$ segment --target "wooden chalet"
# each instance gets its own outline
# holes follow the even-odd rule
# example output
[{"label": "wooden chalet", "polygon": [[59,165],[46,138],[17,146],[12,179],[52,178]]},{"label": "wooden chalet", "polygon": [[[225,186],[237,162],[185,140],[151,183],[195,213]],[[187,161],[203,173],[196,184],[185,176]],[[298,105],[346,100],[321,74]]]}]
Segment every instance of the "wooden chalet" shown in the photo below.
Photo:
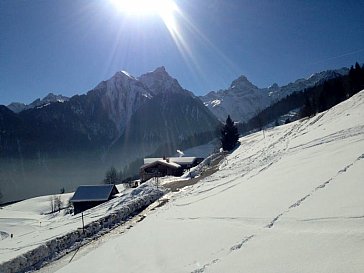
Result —
[{"label": "wooden chalet", "polygon": [[74,209],[74,214],[77,214],[91,208],[108,201],[115,195],[119,192],[116,187],[112,184],[105,185],[85,185],[79,186],[70,201],[73,205]]},{"label": "wooden chalet", "polygon": [[154,177],[161,177],[170,175],[173,176],[180,176],[186,171],[202,162],[203,158],[191,157],[172,157],[168,158],[144,158],[144,165],[140,169],[140,178],[142,183]]}]

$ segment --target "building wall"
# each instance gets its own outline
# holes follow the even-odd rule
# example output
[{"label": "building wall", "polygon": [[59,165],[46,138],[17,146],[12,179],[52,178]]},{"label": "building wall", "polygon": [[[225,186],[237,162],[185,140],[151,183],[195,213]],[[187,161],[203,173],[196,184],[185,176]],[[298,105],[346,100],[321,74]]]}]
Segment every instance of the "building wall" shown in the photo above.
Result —
[{"label": "building wall", "polygon": [[106,201],[102,201],[84,202],[75,202],[73,203],[74,209],[74,215],[75,215],[93,207],[94,207],[107,201],[106,199]]}]

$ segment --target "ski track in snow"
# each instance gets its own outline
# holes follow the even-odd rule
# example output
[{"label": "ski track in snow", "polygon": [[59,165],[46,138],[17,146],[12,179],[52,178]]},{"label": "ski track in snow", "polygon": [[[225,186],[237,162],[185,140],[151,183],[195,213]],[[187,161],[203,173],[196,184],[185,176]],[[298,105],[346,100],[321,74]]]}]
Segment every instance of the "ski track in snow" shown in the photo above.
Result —
[{"label": "ski track in snow", "polygon": [[363,154],[357,158],[354,162],[346,166],[342,169],[338,171],[336,175],[315,188],[308,194],[303,197],[294,203],[295,204],[290,205],[288,209],[281,213],[272,220],[266,227],[267,228],[273,228],[274,224],[284,215],[290,211],[290,210],[300,206],[304,201],[313,195],[313,194],[319,190],[323,189],[329,184],[334,181],[340,175],[348,171],[355,163],[364,158],[364,154]]},{"label": "ski track in snow", "polygon": [[[292,147],[289,147],[290,141],[298,136],[302,136],[307,128],[312,126],[322,119],[327,112],[319,114],[317,117],[303,120],[294,125],[291,129],[275,140],[263,150],[246,158],[242,161],[231,164],[231,168],[239,164],[241,171],[240,175],[234,175],[234,172],[218,176],[219,177],[214,176],[203,180],[196,187],[184,192],[185,195],[192,195],[199,196],[202,194],[210,192],[220,188],[221,190],[206,196],[201,197],[191,202],[175,204],[177,206],[187,206],[215,196],[225,191],[232,189],[240,184],[245,182],[265,171],[280,160],[287,151],[291,153],[297,150],[308,149],[319,145],[328,144],[335,141],[349,138],[364,134],[364,126],[359,126],[340,131],[308,142],[304,144]],[[247,173],[252,173],[245,181],[236,182],[237,178],[246,176]],[[198,189],[206,184],[214,182],[214,186],[198,191]],[[216,182],[217,181],[226,177],[232,177],[230,180],[217,183]],[[327,181],[318,187],[323,187],[331,181]],[[233,158],[235,159],[239,159],[239,154]],[[302,198],[301,202],[309,196],[305,196]],[[221,170],[225,170],[223,162]]]},{"label": "ski track in snow", "polygon": [[[196,196],[213,191],[219,188],[223,188],[221,190],[206,196],[199,198],[194,201],[180,204],[174,204],[177,206],[187,206],[200,201],[210,198],[235,187],[242,183],[241,181],[237,182],[238,178],[244,177],[248,173],[252,173],[246,180],[248,181],[252,178],[258,175],[269,168],[280,160],[288,149],[290,139],[299,133],[301,128],[306,125],[307,120],[296,124],[290,130],[274,141],[264,149],[258,153],[252,155],[240,161],[232,163],[230,169],[232,169],[231,173],[225,174],[223,175],[210,177],[202,181],[189,191],[184,194],[187,195],[192,195]],[[198,188],[203,187],[205,184],[214,182],[214,186],[199,191]],[[236,175],[233,167],[238,166],[241,170],[240,174]],[[217,183],[215,182],[222,179],[226,177],[232,177],[230,180]],[[221,170],[225,170],[223,162]],[[232,159],[239,159],[239,156],[236,156]],[[193,189],[195,193],[191,193]],[[278,149],[275,147],[281,147]]]},{"label": "ski track in snow", "polygon": [[[364,153],[352,163],[339,170],[336,175],[315,188],[308,194],[303,197],[291,205],[290,205],[288,209],[278,215],[269,223],[265,226],[265,230],[273,228],[276,222],[283,216],[289,212],[293,209],[300,206],[304,201],[310,197],[316,192],[325,188],[328,184],[332,182],[340,175],[348,171],[355,163],[364,158]],[[226,253],[218,259],[215,259],[199,268],[190,273],[203,273],[208,267],[221,261],[225,257],[233,252],[241,249],[245,244],[259,235],[260,234],[255,234],[243,238],[242,241],[230,247],[229,251],[223,251]],[[238,218],[236,217],[208,217],[209,219],[218,220],[229,220],[229,221],[233,220],[235,221],[240,220],[247,219],[243,217]],[[196,217],[192,217],[188,218],[174,218],[180,220],[202,220],[208,218]],[[329,220],[336,219],[339,217],[330,218],[326,218],[308,219],[302,221],[310,221]],[[364,214],[363,216],[345,217],[343,218],[347,219],[359,219],[364,218]],[[264,230],[261,231],[264,232]]]},{"label": "ski track in snow", "polygon": [[227,250],[224,249],[220,251],[224,253],[224,254],[219,257],[221,258],[217,258],[197,269],[191,272],[192,273],[202,273],[210,266],[219,262],[225,257],[231,254],[231,253],[240,249],[248,242],[256,236],[254,235],[249,235],[251,236],[244,237],[241,241],[236,244],[232,246]]}]

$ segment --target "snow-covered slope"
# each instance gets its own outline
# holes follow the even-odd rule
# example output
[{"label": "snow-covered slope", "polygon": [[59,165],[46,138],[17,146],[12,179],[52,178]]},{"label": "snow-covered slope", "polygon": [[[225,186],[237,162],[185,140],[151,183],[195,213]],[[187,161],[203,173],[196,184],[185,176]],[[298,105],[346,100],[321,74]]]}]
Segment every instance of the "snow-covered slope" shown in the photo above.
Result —
[{"label": "snow-covered slope", "polygon": [[199,97],[209,109],[217,116],[219,120],[224,122],[229,114],[234,120],[243,122],[248,120],[259,112],[267,107],[272,103],[277,101],[296,91],[302,91],[306,88],[312,87],[325,81],[348,73],[348,68],[341,68],[343,69],[325,71],[311,75],[308,79],[299,79],[292,83],[281,87],[275,83],[267,88],[259,88],[252,84],[245,76],[241,76],[232,82],[231,86],[227,90],[213,91],[209,92],[206,96]]},{"label": "snow-covered slope", "polygon": [[363,228],[364,186],[363,182],[364,158],[364,90],[348,100],[317,116],[272,129],[263,134],[259,132],[240,139],[241,146],[224,160],[218,171],[197,184],[171,196],[171,201],[146,218],[127,233],[115,238],[56,272],[121,272],[174,272],[298,272],[343,273],[364,271],[364,233]]}]

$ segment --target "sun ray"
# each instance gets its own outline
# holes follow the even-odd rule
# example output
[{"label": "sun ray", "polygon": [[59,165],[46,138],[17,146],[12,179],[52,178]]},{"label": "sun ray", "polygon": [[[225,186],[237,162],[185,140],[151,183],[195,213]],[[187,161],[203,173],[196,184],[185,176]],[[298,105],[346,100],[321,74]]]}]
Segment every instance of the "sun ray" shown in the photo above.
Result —
[{"label": "sun ray", "polygon": [[194,53],[194,47],[199,46],[203,47],[212,54],[220,57],[223,61],[222,65],[235,74],[239,71],[239,68],[215,45],[202,33],[173,0],[110,0],[116,9],[125,16],[131,18],[135,17],[144,21],[151,17],[155,17],[158,16],[163,22],[173,40],[185,63],[194,74],[200,79],[206,76],[200,64],[199,56]]}]

